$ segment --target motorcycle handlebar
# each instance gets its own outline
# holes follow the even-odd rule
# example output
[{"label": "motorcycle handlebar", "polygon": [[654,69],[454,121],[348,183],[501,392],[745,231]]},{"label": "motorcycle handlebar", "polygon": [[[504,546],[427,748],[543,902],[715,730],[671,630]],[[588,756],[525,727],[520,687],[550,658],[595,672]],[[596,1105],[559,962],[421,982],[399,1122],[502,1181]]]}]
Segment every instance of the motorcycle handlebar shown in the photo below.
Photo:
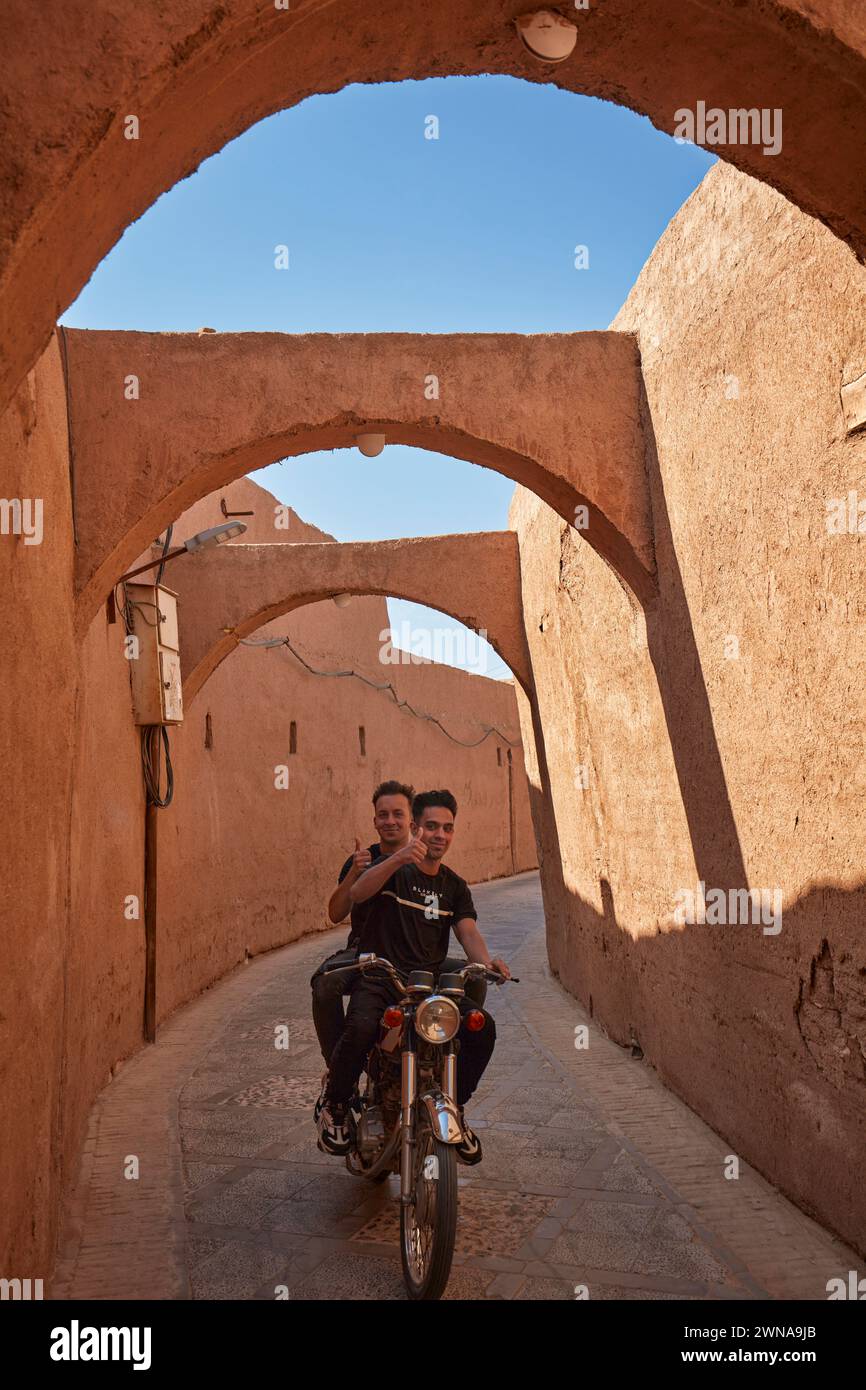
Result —
[{"label": "motorcycle handlebar", "polygon": [[[328,974],[343,971],[347,973],[374,968],[381,968],[390,973],[401,988],[406,989],[406,983],[391,962],[370,952],[361,956],[354,962],[335,962],[324,967],[323,972]],[[469,962],[467,966],[456,972],[465,979],[467,975],[481,973],[488,981],[496,983],[519,983],[518,977],[513,976],[507,977],[479,963]]]}]

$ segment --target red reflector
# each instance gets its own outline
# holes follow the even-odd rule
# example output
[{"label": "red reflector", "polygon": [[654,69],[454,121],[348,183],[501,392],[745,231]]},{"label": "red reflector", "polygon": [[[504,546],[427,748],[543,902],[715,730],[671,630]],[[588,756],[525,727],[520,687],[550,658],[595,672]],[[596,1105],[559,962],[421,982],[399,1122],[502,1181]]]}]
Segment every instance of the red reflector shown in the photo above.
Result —
[{"label": "red reflector", "polygon": [[382,1021],[385,1027],[390,1029],[400,1025],[403,1021],[403,1011],[398,1007],[390,1006],[384,1012]]},{"label": "red reflector", "polygon": [[473,1010],[467,1014],[465,1019],[466,1027],[471,1031],[479,1031],[485,1027],[485,1016],[483,1012],[477,1010]]}]

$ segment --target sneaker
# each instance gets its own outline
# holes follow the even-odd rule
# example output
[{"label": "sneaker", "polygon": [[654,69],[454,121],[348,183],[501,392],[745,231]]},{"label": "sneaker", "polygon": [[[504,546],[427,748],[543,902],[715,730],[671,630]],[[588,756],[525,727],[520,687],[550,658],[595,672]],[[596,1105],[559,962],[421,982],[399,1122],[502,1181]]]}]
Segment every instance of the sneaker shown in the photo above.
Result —
[{"label": "sneaker", "polygon": [[463,1139],[454,1147],[458,1161],[468,1166],[474,1166],[482,1161],[482,1147],[478,1137],[465,1121],[463,1107],[458,1107],[463,1131]]},{"label": "sneaker", "polygon": [[347,1124],[347,1106],[325,1101],[320,1111],[317,1125],[318,1133],[317,1147],[323,1152],[344,1157],[350,1150],[350,1142]]}]

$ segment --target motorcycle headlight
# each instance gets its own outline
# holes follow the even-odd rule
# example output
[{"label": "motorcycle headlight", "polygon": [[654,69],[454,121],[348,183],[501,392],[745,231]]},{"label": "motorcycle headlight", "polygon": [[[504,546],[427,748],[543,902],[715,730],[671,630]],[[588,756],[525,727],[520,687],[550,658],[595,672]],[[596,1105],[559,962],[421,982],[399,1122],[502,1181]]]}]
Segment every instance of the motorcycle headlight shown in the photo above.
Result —
[{"label": "motorcycle headlight", "polygon": [[415,1014],[415,1025],[417,1030],[424,1039],[430,1043],[441,1044],[449,1041],[457,1034],[460,1024],[460,1012],[458,1006],[450,999],[440,995],[429,995],[418,1007]]}]

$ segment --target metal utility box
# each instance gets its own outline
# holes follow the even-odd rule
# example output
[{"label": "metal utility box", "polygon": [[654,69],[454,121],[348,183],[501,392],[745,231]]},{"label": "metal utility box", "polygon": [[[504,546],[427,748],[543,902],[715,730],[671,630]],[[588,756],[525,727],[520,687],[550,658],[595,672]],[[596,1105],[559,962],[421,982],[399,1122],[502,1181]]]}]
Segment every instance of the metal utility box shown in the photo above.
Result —
[{"label": "metal utility box", "polygon": [[125,585],[128,606],[132,614],[132,634],[137,640],[130,658],[134,721],[138,725],[173,725],[181,723],[183,718],[177,615],[177,594],[161,585],[133,582]]}]

